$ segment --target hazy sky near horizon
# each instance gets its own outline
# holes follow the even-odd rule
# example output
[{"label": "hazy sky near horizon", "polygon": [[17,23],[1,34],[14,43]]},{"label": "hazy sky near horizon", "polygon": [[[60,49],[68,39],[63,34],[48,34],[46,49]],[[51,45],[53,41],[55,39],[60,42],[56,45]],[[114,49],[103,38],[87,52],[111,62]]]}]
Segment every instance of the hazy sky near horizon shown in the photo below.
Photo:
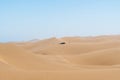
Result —
[{"label": "hazy sky near horizon", "polygon": [[67,36],[88,36],[105,35],[116,34],[120,34],[120,0],[0,0],[0,42],[13,41],[17,41],[34,39],[38,38],[42,39],[43,38],[54,37],[54,36],[58,37]]}]

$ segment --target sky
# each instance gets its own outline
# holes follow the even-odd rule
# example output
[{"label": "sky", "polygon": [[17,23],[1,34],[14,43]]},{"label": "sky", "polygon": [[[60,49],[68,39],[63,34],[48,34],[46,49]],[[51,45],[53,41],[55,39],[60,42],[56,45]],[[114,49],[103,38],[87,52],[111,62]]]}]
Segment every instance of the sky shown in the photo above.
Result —
[{"label": "sky", "polygon": [[42,39],[51,37],[55,37],[74,36],[91,36],[120,34],[120,0],[0,0],[0,42],[20,41],[30,40],[35,39]]}]

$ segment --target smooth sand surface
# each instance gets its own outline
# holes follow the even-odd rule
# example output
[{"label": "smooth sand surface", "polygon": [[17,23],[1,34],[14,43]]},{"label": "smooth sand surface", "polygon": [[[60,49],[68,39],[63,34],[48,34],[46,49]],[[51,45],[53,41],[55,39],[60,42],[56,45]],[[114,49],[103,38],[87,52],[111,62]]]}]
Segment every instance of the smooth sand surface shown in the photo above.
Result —
[{"label": "smooth sand surface", "polygon": [[107,36],[87,37],[69,37],[57,38],[53,38],[42,40],[33,40],[25,42],[0,43],[0,80],[120,80],[120,37],[119,35],[113,36]]}]

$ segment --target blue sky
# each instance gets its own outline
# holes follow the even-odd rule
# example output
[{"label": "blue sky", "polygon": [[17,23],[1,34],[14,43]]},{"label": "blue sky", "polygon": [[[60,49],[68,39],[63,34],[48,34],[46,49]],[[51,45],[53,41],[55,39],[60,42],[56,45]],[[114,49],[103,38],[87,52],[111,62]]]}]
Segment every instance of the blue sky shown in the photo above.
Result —
[{"label": "blue sky", "polygon": [[0,42],[17,41],[29,40],[38,38],[40,39],[52,37],[57,36],[55,37],[72,36],[88,36],[105,35],[116,34],[120,34],[120,0],[0,0]]}]

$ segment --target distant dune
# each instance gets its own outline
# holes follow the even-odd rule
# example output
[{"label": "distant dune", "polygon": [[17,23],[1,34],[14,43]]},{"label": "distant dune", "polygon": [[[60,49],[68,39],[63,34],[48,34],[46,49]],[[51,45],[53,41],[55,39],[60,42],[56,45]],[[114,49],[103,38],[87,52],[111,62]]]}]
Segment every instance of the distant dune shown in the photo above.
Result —
[{"label": "distant dune", "polygon": [[57,38],[53,38],[42,40],[33,40],[25,42],[0,43],[0,80],[120,80],[120,36],[118,35],[110,35],[112,36],[107,36],[87,37],[69,37]]}]

